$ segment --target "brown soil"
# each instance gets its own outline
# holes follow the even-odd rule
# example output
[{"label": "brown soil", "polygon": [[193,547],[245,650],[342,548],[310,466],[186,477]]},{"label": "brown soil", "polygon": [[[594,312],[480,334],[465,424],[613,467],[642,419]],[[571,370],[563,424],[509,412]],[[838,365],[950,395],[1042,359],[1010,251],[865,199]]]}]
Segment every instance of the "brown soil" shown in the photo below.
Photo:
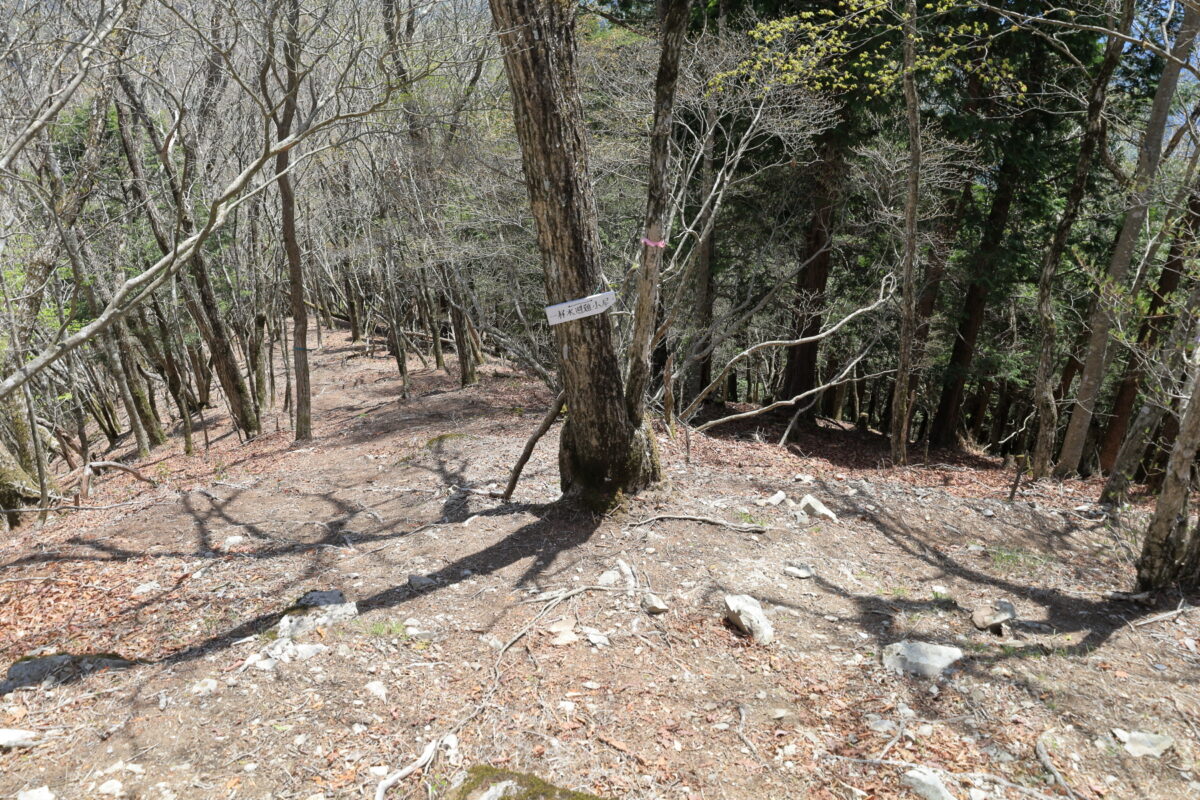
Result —
[{"label": "brown soil", "polygon": [[[1118,529],[1074,508],[1095,497],[1095,484],[1038,483],[1007,503],[1010,474],[988,457],[935,455],[927,467],[885,470],[879,437],[825,427],[786,451],[752,425],[685,442],[659,435],[668,480],[603,518],[557,506],[555,427],[539,446],[511,505],[491,497],[551,398],[545,390],[502,366],[487,366],[469,389],[413,361],[413,399],[401,402],[394,363],[329,332],[314,361],[314,441],[295,447],[284,429],[244,444],[210,413],[211,448],[192,457],[165,447],[139,467],[158,487],[108,473],[89,503],[112,508],[62,515],[11,534],[0,548],[0,665],[42,653],[113,653],[140,664],[22,688],[0,697],[0,726],[38,731],[40,745],[0,753],[0,797],[47,784],[61,798],[94,798],[104,782],[119,779],[127,796],[143,798],[373,798],[381,773],[408,765],[437,737],[456,730],[459,747],[398,784],[388,797],[443,796],[449,782],[473,763],[532,773],[562,787],[614,798],[911,798],[900,777],[914,764],[940,769],[954,797],[1067,797],[1044,763],[1047,759],[1080,798],[1182,798],[1200,793],[1197,613],[1178,597],[1160,599],[1158,608],[1104,598],[1131,585],[1131,540]],[[268,672],[242,668],[298,596],[311,589],[341,589],[362,614],[304,637],[330,649]],[[880,666],[881,648],[904,637],[957,645],[967,655],[942,682],[898,677]],[[747,593],[760,599],[777,629],[774,644],[755,645],[721,623],[722,596]],[[652,618],[639,608],[640,593],[590,587],[620,559],[671,608]],[[1160,759],[1131,757],[1112,736],[1112,728],[1170,734],[1176,746]],[[969,611],[1002,597],[1015,603],[1020,618],[1002,637],[974,630]],[[798,522],[788,504],[758,504],[782,488],[793,501],[811,492],[839,514],[839,521]],[[551,645],[550,625],[566,616],[607,636],[609,644]],[[753,533],[693,520],[640,521],[660,515],[700,516],[767,528]],[[816,577],[802,581],[782,573],[789,561],[812,565]],[[409,617],[434,634],[431,641],[404,633]],[[409,589],[410,574],[435,580],[428,590]],[[211,695],[192,691],[203,678],[218,682]],[[386,687],[386,700],[364,688],[374,680]],[[546,611],[563,588],[581,590]]]}]

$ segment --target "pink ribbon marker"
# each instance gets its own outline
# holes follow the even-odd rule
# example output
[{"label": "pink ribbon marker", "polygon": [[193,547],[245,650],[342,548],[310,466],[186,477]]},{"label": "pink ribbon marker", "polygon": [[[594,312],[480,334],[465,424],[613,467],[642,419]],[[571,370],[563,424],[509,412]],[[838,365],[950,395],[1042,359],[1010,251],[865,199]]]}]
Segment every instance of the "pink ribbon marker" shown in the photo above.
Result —
[{"label": "pink ribbon marker", "polygon": [[661,248],[665,248],[666,240],[654,241],[644,237],[641,238],[641,243],[647,246],[652,247]]}]

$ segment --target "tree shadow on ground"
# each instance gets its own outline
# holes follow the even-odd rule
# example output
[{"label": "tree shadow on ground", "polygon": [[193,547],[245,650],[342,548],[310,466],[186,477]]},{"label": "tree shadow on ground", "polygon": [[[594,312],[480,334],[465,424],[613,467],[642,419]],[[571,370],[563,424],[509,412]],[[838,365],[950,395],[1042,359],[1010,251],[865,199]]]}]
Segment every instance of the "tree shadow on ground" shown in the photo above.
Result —
[{"label": "tree shadow on ground", "polygon": [[[360,612],[400,607],[418,596],[442,591],[472,576],[486,576],[526,560],[530,562],[513,584],[516,589],[532,586],[551,567],[560,555],[586,542],[600,525],[602,518],[560,502],[545,505],[509,504],[477,512],[475,516],[502,517],[520,513],[531,513],[536,519],[490,545],[420,577],[433,582],[418,581],[418,588],[407,582],[393,585],[357,601]],[[246,620],[237,625],[151,663],[181,664],[229,647],[240,640],[265,633],[277,623],[291,607],[292,598],[280,598],[280,607]],[[467,518],[461,505],[447,506],[447,517],[412,530],[373,537],[371,541],[387,543],[413,535],[434,525],[458,525]],[[322,574],[325,570],[310,570],[292,582],[299,597],[301,584]],[[141,555],[116,548],[110,548],[113,557],[123,558]],[[73,682],[88,673],[77,671],[64,675],[60,682]],[[140,609],[156,601],[158,597],[151,597],[136,606]],[[279,556],[281,552],[272,552],[268,557]]]}]

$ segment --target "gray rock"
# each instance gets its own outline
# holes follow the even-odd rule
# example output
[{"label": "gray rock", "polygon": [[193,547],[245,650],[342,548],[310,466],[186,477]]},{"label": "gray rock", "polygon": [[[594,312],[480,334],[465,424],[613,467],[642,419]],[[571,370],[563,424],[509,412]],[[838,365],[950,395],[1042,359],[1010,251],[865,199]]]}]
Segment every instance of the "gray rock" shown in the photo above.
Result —
[{"label": "gray rock", "polygon": [[61,682],[84,676],[95,672],[129,668],[134,663],[117,657],[85,655],[56,654],[32,658],[25,658],[11,665],[7,672],[5,681],[0,684],[0,697],[20,687],[37,685],[51,679]]},{"label": "gray rock", "polygon": [[1003,633],[1002,624],[1016,618],[1016,608],[1010,601],[1002,599],[994,602],[992,608],[981,607],[974,610],[971,617],[973,625],[980,630],[986,630],[999,635]]},{"label": "gray rock", "polygon": [[596,628],[584,626],[580,626],[580,630],[591,644],[598,647],[610,646],[611,642],[608,637]]},{"label": "gray rock", "polygon": [[838,517],[819,500],[807,493],[799,502],[799,506],[800,510],[812,515],[820,517],[824,517],[835,523],[838,521]]},{"label": "gray rock", "polygon": [[811,578],[815,575],[815,571],[811,566],[798,564],[794,565],[787,565],[783,570],[785,574],[798,579],[807,579]]},{"label": "gray rock", "polygon": [[768,644],[773,640],[774,634],[773,625],[766,616],[758,600],[748,595],[726,595],[724,599],[725,611],[725,617],[735,628],[749,635],[759,644]]},{"label": "gray rock", "polygon": [[648,593],[642,596],[641,603],[642,609],[651,615],[659,615],[669,612],[669,607],[661,598],[652,593]]},{"label": "gray rock", "polygon": [[410,588],[416,591],[424,591],[432,588],[436,586],[436,581],[426,576],[415,574],[408,575],[408,584]]},{"label": "gray rock", "polygon": [[909,640],[905,640],[884,647],[883,662],[884,667],[898,674],[910,674],[927,678],[936,678],[948,667],[963,657],[963,652],[959,648]]},{"label": "gray rock", "polygon": [[31,747],[37,743],[38,736],[37,732],[19,729],[0,728],[0,748]]},{"label": "gray rock", "polygon": [[355,602],[347,602],[342,592],[337,590],[311,591],[302,596],[295,606],[285,614],[278,624],[278,635],[282,638],[292,638],[316,629],[354,618],[359,613]]},{"label": "gray rock", "polygon": [[901,780],[907,786],[915,793],[925,800],[956,800],[936,773],[925,767],[915,767],[905,773]]},{"label": "gray rock", "polygon": [[1154,758],[1159,758],[1174,746],[1175,742],[1172,736],[1141,731],[1134,731],[1130,732],[1120,729],[1113,729],[1113,735],[1122,742],[1129,753],[1135,757],[1148,756]]}]

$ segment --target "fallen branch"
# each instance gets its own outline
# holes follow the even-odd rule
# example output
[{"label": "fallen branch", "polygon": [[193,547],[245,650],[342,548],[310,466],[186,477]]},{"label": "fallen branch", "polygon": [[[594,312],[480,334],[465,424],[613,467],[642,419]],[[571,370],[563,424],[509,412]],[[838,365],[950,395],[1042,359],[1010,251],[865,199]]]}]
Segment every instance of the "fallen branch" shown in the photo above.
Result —
[{"label": "fallen branch", "polygon": [[[43,508],[33,507],[14,509],[0,509],[0,514],[34,513],[51,512],[84,511],[92,511],[107,510],[139,504],[140,500],[134,500],[113,504],[97,506],[69,505],[51,506]],[[162,503],[153,503],[149,505],[158,505]]]},{"label": "fallen branch", "polygon": [[768,530],[766,527],[754,524],[734,523],[716,518],[699,516],[666,514],[655,516],[633,523],[631,527],[637,527],[661,520],[680,520],[700,522],[724,527],[743,532],[764,532]]},{"label": "fallen branch", "polygon": [[1180,606],[1175,610],[1158,614],[1143,620],[1133,623],[1135,626],[1139,627],[1171,619],[1191,609],[1191,606],[1185,606],[1181,600]]},{"label": "fallen branch", "polygon": [[89,463],[83,467],[80,486],[80,496],[85,500],[89,495],[92,476],[97,475],[97,469],[111,468],[126,472],[134,477],[155,487],[159,486],[157,482],[145,476],[137,470],[121,463],[112,461],[98,461]]},{"label": "fallen branch", "polygon": [[385,777],[377,786],[375,794],[375,800],[384,800],[389,789],[418,770],[423,768],[431,763],[443,738],[439,737],[429,743],[419,757],[405,767]]},{"label": "fallen branch", "polygon": [[545,414],[538,427],[526,441],[523,451],[512,469],[508,483],[501,497],[504,502],[508,502],[512,496],[524,467],[531,456],[537,443],[553,424],[560,413],[566,401],[566,393],[561,391]]},{"label": "fallen branch", "polygon": [[1066,791],[1069,796],[1075,800],[1081,800],[1079,796],[1070,786],[1062,775],[1055,766],[1051,758],[1047,747],[1045,743],[1045,738],[1051,733],[1052,729],[1049,729],[1041,734],[1036,741],[1035,748],[1039,761],[1046,770],[1050,772],[1056,782]]}]

